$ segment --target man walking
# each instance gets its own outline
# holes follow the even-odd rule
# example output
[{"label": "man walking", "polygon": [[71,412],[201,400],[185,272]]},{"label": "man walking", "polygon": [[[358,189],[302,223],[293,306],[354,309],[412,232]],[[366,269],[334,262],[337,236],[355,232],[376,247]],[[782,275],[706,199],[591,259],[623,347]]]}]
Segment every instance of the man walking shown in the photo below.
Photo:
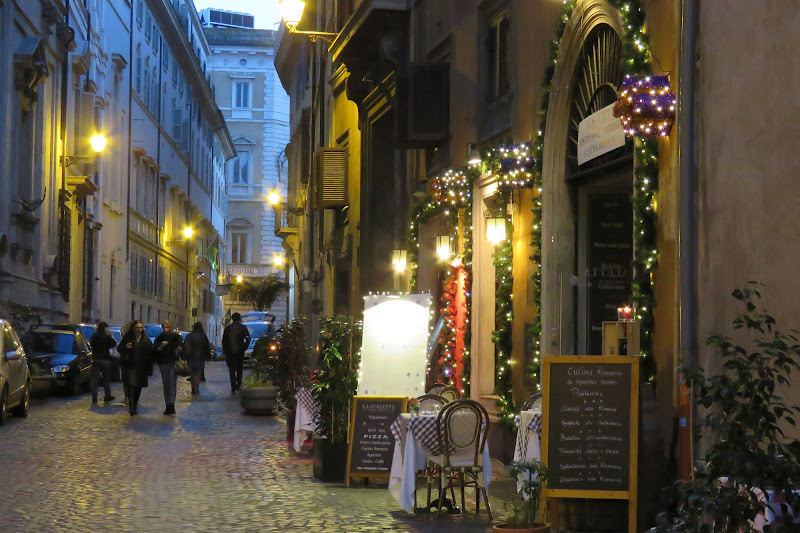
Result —
[{"label": "man walking", "polygon": [[164,396],[165,400],[165,407],[164,415],[170,415],[175,414],[176,384],[177,377],[175,370],[175,363],[178,358],[178,353],[181,349],[182,341],[180,334],[174,331],[169,321],[162,322],[162,333],[157,336],[154,341],[154,350],[153,354],[156,362],[159,366],[162,378]]},{"label": "man walking", "polygon": [[222,340],[222,346],[223,350],[229,370],[232,394],[236,393],[241,387],[242,382],[243,364],[244,354],[250,341],[250,336],[249,331],[245,325],[241,323],[241,314],[237,312],[232,315],[232,323],[225,327]]},{"label": "man walking", "polygon": [[97,404],[98,400],[97,391],[99,374],[102,373],[103,379],[103,385],[105,396],[103,402],[107,404],[115,399],[111,394],[110,382],[111,380],[111,359],[110,350],[116,346],[116,342],[108,330],[108,324],[102,320],[96,325],[95,332],[91,337],[89,341],[92,349],[92,364],[90,378],[90,387],[92,395],[92,404]]}]

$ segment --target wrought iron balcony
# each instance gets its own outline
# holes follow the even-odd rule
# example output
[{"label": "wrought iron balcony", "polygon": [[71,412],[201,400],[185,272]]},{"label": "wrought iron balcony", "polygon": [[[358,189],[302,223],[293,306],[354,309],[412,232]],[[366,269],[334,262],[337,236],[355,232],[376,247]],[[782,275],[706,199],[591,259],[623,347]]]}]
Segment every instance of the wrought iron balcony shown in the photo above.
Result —
[{"label": "wrought iron balcony", "polygon": [[275,235],[284,239],[289,236],[296,235],[299,227],[298,220],[299,216],[303,214],[298,212],[297,208],[288,207],[288,203],[284,202],[274,207],[275,211],[274,231]]}]

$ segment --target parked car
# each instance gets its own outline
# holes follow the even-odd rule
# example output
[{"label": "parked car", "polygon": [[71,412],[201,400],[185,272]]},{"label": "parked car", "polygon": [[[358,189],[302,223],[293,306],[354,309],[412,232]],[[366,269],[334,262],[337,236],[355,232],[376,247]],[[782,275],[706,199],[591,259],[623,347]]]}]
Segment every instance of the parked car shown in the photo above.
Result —
[{"label": "parked car", "polygon": [[251,364],[253,350],[258,339],[262,337],[270,337],[274,335],[274,327],[272,322],[262,321],[252,321],[244,324],[250,333],[250,342],[244,354],[244,364],[247,365]]},{"label": "parked car", "polygon": [[5,320],[0,319],[0,367],[0,426],[5,423],[9,411],[17,416],[24,417],[28,415],[31,386],[31,380],[26,353],[13,327]]},{"label": "parked car", "polygon": [[275,315],[266,312],[260,311],[251,311],[241,315],[242,319],[242,322],[268,322],[273,325],[276,319]]},{"label": "parked car", "polygon": [[[121,381],[121,377],[120,356],[116,349],[111,349],[111,381]],[[122,326],[109,326],[108,329],[118,345],[122,339]]]},{"label": "parked car", "polygon": [[148,337],[152,343],[157,336],[161,334],[163,330],[160,324],[144,324],[145,332]]},{"label": "parked car", "polygon": [[22,339],[23,346],[34,369],[33,376],[33,383],[47,384],[59,389],[65,389],[72,394],[78,394],[82,385],[88,382],[90,377],[92,356],[91,349],[86,339],[80,331],[74,329],[52,330],[44,331],[37,329],[29,332]]},{"label": "parked car", "polygon": [[95,331],[95,325],[83,323],[72,324],[66,323],[60,324],[44,324],[33,326],[32,330],[41,331],[64,330],[71,330],[80,331],[86,340],[91,338]]}]

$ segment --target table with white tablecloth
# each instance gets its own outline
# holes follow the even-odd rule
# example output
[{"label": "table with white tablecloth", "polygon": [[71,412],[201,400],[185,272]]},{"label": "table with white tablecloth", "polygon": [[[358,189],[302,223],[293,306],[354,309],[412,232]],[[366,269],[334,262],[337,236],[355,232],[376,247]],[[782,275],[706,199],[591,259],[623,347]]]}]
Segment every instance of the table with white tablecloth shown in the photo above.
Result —
[{"label": "table with white tablecloth", "polygon": [[[416,417],[404,412],[393,422],[390,428],[395,438],[395,444],[389,484],[389,492],[400,504],[403,509],[409,512],[413,510],[418,471],[425,469],[427,457],[440,454],[436,425],[437,414],[422,414]],[[484,487],[488,487],[493,477],[489,452],[488,442],[484,448],[481,458],[483,469],[481,482]]]},{"label": "table with white tablecloth", "polygon": [[296,451],[300,451],[304,442],[312,435],[316,428],[315,419],[319,412],[319,406],[309,390],[304,388],[298,388],[295,395],[296,403],[296,408],[293,446]]},{"label": "table with white tablecloth", "polygon": [[[542,419],[541,410],[534,411],[524,411],[520,412],[518,420],[518,428],[514,456],[514,461],[520,461],[541,460],[541,455],[540,446]],[[522,476],[518,476],[517,491],[522,490]]]}]

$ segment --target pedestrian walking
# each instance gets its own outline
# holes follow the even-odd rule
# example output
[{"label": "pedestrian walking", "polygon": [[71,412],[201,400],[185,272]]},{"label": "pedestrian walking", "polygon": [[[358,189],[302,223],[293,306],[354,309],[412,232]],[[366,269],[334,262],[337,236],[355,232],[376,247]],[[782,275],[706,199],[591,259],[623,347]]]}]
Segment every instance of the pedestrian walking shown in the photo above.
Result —
[{"label": "pedestrian walking", "polygon": [[138,403],[142,389],[148,385],[147,374],[148,367],[152,369],[152,344],[145,332],[144,326],[141,321],[134,321],[130,330],[116,348],[121,355],[121,362],[124,366],[123,379],[123,385],[127,389],[129,414],[133,416],[138,414]]},{"label": "pedestrian walking", "polygon": [[229,371],[231,387],[231,393],[234,394],[240,390],[242,384],[243,364],[244,354],[250,342],[250,334],[248,329],[245,325],[241,323],[241,314],[237,312],[232,315],[232,323],[225,327],[222,339],[222,345],[223,351]]},{"label": "pedestrian walking", "polygon": [[183,350],[184,356],[191,370],[191,387],[193,396],[199,395],[199,384],[204,370],[205,360],[209,353],[210,349],[210,343],[204,331],[202,323],[197,322],[192,326],[192,331],[188,333],[184,341]]},{"label": "pedestrian walking", "polygon": [[153,354],[155,361],[158,365],[161,373],[165,403],[165,407],[164,415],[170,415],[175,414],[175,410],[174,406],[176,397],[177,377],[175,370],[175,363],[179,357],[182,350],[182,339],[179,333],[173,330],[172,326],[168,320],[162,323],[162,333],[157,336],[154,341],[154,350]]},{"label": "pedestrian walking", "polygon": [[92,349],[92,364],[90,376],[90,387],[92,394],[92,404],[98,404],[98,398],[97,392],[99,375],[102,374],[103,379],[104,399],[104,403],[107,404],[116,398],[111,394],[111,369],[112,363],[110,350],[114,348],[117,344],[113,337],[108,329],[108,323],[101,321],[96,324],[95,332],[91,337],[89,341]]}]

